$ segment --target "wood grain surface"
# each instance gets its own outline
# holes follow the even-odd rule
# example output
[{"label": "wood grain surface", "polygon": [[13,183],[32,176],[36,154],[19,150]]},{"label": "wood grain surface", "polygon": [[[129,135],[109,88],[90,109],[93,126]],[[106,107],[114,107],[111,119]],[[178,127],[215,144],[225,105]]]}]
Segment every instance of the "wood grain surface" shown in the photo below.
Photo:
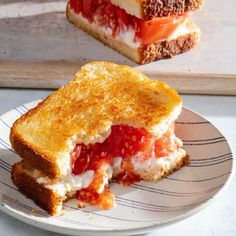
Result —
[{"label": "wood grain surface", "polygon": [[226,5],[223,0],[207,0],[202,11],[196,12],[191,15],[202,29],[202,40],[200,45],[192,51],[171,59],[151,63],[147,65],[139,66],[111,49],[107,47],[87,34],[76,28],[67,21],[65,15],[66,0],[0,0],[0,87],[57,88],[71,79],[73,75],[85,62],[93,60],[102,60],[111,61],[132,66],[142,71],[153,79],[159,79],[164,81],[184,93],[195,93],[236,95],[236,29],[235,0],[228,0]]}]

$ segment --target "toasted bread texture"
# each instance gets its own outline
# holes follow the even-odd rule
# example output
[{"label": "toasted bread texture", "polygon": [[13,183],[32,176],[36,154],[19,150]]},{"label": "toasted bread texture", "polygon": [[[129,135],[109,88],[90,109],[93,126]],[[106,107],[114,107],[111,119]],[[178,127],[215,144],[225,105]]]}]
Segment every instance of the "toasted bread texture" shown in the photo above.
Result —
[{"label": "toasted bread texture", "polygon": [[177,36],[173,38],[143,46],[138,47],[134,47],[131,45],[126,43],[118,37],[115,38],[110,34],[105,33],[100,27],[96,27],[87,20],[80,15],[74,13],[74,11],[70,8],[68,3],[67,10],[67,16],[68,20],[76,26],[87,32],[102,42],[135,62],[139,64],[145,64],[154,61],[166,58],[170,58],[177,55],[185,52],[197,46],[200,40],[200,30],[196,24],[189,19],[185,22],[184,26],[185,28],[184,33]]},{"label": "toasted bread texture", "polygon": [[121,8],[125,9],[126,12],[137,17],[145,20],[149,20],[155,17],[161,17],[184,13],[187,12],[198,10],[203,6],[204,0],[172,0],[174,1],[168,0],[111,0],[113,4],[118,6]]},{"label": "toasted bread texture", "polygon": [[11,129],[10,138],[11,143],[14,150],[33,167],[43,172],[48,176],[52,178],[56,178],[67,174],[70,163],[70,154],[76,144],[82,143],[86,144],[99,142],[103,142],[110,134],[112,125],[129,125],[133,127],[144,128],[156,138],[161,137],[167,130],[170,124],[177,118],[181,111],[182,105],[182,100],[176,91],[161,82],[151,80],[141,73],[129,67],[107,62],[94,62],[85,64],[70,83],[55,92],[47,98],[36,107],[28,112],[16,121]]},{"label": "toasted bread texture", "polygon": [[45,210],[51,215],[53,215],[60,214],[62,207],[62,203],[64,198],[51,190],[47,188],[42,184],[37,183],[36,180],[25,171],[26,169],[23,162],[18,162],[20,163],[15,164],[12,169],[11,175],[13,183],[18,187],[21,192],[29,198],[33,200],[36,204]]}]

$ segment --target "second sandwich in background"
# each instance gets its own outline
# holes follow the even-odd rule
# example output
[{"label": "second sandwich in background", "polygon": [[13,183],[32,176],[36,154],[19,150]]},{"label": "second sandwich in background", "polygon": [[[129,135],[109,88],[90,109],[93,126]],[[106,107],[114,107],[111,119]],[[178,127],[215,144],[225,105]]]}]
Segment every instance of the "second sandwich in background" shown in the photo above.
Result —
[{"label": "second sandwich in background", "polygon": [[91,34],[107,45],[134,61],[140,64],[148,63],[157,60],[171,57],[191,49],[196,46],[200,39],[200,30],[188,17],[188,13],[199,9],[202,7],[204,0],[174,0],[170,1],[160,0],[75,0],[69,0],[67,7],[67,17],[70,22]]}]

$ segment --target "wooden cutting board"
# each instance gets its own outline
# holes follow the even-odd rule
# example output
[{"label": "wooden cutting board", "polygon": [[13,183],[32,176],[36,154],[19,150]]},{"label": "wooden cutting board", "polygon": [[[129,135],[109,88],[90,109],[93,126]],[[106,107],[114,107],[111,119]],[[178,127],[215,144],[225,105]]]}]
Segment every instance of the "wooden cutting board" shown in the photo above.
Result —
[{"label": "wooden cutting board", "polygon": [[65,12],[66,0],[0,0],[0,87],[7,87],[52,88],[56,88],[64,84],[71,79],[73,75],[85,62],[93,60],[106,60],[129,65],[142,71],[153,79],[159,79],[166,82],[180,91],[184,93],[215,94],[236,95],[236,17],[235,13],[236,5],[235,0],[228,0],[227,4],[221,0],[207,0],[203,9],[199,12],[191,13],[192,17],[202,29],[202,41],[198,48],[172,59],[158,61],[147,65],[139,66],[111,49],[105,46],[90,36],[68,23],[65,17]]}]

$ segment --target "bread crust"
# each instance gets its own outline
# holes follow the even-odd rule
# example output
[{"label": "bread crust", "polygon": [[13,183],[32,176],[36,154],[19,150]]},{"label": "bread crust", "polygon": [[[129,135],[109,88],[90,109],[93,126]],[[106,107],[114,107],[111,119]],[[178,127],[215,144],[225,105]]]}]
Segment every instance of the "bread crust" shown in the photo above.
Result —
[{"label": "bread crust", "polygon": [[142,3],[142,18],[146,20],[149,20],[155,17],[161,17],[168,16],[176,14],[180,14],[183,13],[197,10],[201,8],[204,2],[204,0],[176,0],[172,1],[168,0],[143,0]]},{"label": "bread crust", "polygon": [[13,137],[14,133],[11,137],[11,141],[12,145],[13,148],[21,158],[25,160],[30,166],[41,171],[46,175],[51,178],[56,178],[60,177],[57,166],[56,165],[52,158],[51,159],[48,157],[40,153],[40,155],[37,151],[21,138],[21,136],[16,135]]},{"label": "bread crust", "polygon": [[51,215],[56,215],[60,213],[63,200],[63,197],[59,196],[58,194],[47,188],[43,185],[36,182],[36,180],[27,174],[24,170],[24,166],[23,162],[19,162],[19,163],[14,164],[12,168],[11,177],[13,182],[24,195],[31,199],[40,207],[45,210]]},{"label": "bread crust", "polygon": [[70,8],[68,3],[67,10],[67,16],[68,20],[76,26],[87,32],[99,40],[106,45],[107,45],[135,62],[139,64],[146,64],[161,59],[170,58],[174,56],[185,52],[192,49],[192,48],[196,47],[200,39],[200,31],[196,25],[192,21],[188,20],[189,22],[189,27],[193,26],[194,30],[189,32],[189,33],[181,36],[176,39],[173,39],[169,41],[163,41],[147,45],[147,46],[137,48],[133,48],[122,41],[118,39],[116,39],[111,35],[105,35],[102,31],[98,29],[94,30],[90,25],[80,20],[73,12]]},{"label": "bread crust", "polygon": [[123,9],[129,14],[133,15],[141,19],[146,20],[150,20],[156,17],[163,17],[184,13],[201,9],[202,5],[204,4],[204,0],[111,0],[113,4]]},{"label": "bread crust", "polygon": [[16,121],[11,128],[10,137],[10,141],[13,149],[18,153],[20,157],[26,161],[30,166],[43,172],[43,173],[51,178],[56,178],[60,177],[60,173],[54,159],[44,153],[44,150],[36,150],[29,142],[25,141],[23,137],[17,131],[17,125],[25,121],[29,116],[33,115],[44,105],[45,101],[45,100],[41,102],[36,106],[36,107],[30,110]]},{"label": "bread crust", "polygon": [[200,40],[200,33],[198,32],[193,32],[186,35],[178,37],[179,38],[166,42],[168,41],[159,42],[152,44],[148,45],[140,51],[140,59],[139,63],[142,64],[146,64],[157,60],[174,57],[175,56],[179,54],[183,53],[195,47],[196,47]]}]

